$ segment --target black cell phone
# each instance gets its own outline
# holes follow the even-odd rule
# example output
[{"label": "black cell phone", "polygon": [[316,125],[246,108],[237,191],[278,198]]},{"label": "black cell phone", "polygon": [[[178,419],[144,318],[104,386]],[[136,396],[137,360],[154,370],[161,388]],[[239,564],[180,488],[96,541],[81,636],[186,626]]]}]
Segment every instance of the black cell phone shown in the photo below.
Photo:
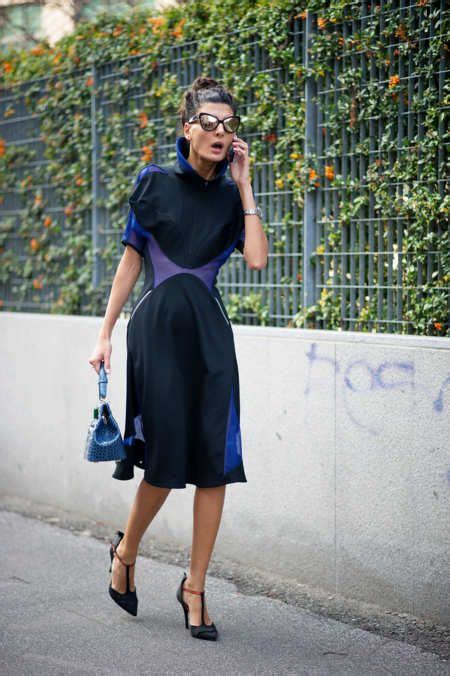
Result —
[{"label": "black cell phone", "polygon": [[230,164],[233,161],[235,153],[234,154],[234,150],[231,146],[230,148],[227,155],[227,159]]}]

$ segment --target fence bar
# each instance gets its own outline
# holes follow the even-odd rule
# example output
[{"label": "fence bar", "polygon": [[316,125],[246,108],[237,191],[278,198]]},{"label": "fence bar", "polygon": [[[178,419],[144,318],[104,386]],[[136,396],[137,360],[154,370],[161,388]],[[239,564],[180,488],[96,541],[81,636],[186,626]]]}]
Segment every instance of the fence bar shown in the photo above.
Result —
[{"label": "fence bar", "polygon": [[99,157],[100,147],[97,128],[97,98],[98,76],[97,66],[93,63],[92,72],[93,82],[91,96],[91,147],[92,169],[92,202],[91,213],[92,235],[92,254],[93,258],[92,273],[92,284],[94,288],[98,288],[101,282],[100,261],[99,249],[100,245],[99,236],[98,201],[99,191]]},{"label": "fence bar", "polygon": [[[308,11],[305,23],[304,44],[304,64],[307,75],[305,85],[305,113],[306,117],[305,128],[305,139],[304,143],[306,164],[307,167],[311,166],[309,159],[313,160],[315,165],[316,147],[316,132],[317,114],[314,99],[317,90],[315,80],[309,73],[311,62],[309,50],[314,36],[313,19],[312,13]],[[315,247],[316,191],[306,189],[304,200],[303,249],[303,263],[302,278],[303,282],[302,295],[302,303],[304,308],[312,304],[315,299],[314,266],[313,259]]]}]

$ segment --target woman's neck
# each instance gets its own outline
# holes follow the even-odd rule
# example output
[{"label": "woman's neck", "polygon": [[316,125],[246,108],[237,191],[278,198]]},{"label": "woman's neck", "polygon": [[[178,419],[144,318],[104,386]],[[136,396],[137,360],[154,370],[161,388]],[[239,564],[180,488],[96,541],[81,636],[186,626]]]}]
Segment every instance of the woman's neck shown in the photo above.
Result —
[{"label": "woman's neck", "polygon": [[207,160],[203,160],[195,153],[190,149],[189,155],[187,159],[189,163],[195,170],[200,176],[206,180],[212,180],[216,176],[218,164],[217,162],[212,162]]}]

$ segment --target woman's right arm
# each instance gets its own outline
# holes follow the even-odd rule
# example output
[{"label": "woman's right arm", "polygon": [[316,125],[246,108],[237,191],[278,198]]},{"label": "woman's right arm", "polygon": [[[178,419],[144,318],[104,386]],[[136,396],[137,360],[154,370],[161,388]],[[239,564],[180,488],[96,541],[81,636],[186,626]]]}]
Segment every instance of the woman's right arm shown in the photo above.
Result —
[{"label": "woman's right arm", "polygon": [[131,246],[126,246],[125,250],[119,263],[112,283],[111,290],[103,322],[98,335],[97,341],[89,361],[98,374],[101,362],[103,359],[106,372],[110,372],[110,361],[112,349],[111,340],[111,336],[116,322],[140,274],[142,266],[142,256]]}]

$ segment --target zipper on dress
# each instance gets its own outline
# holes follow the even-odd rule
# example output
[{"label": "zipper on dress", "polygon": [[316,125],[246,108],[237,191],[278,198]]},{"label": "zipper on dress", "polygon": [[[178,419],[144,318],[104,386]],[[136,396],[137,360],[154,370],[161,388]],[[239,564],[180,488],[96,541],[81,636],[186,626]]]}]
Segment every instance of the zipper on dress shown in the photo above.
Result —
[{"label": "zipper on dress", "polygon": [[230,325],[230,323],[225,314],[223,311],[223,310],[217,297],[215,295],[214,298],[216,301],[219,307],[221,312],[225,319],[228,325]]},{"label": "zipper on dress", "polygon": [[151,289],[147,291],[137,304],[133,310],[129,320],[131,323],[131,320],[133,317],[136,311],[141,304],[145,299],[153,290],[154,289]]}]

